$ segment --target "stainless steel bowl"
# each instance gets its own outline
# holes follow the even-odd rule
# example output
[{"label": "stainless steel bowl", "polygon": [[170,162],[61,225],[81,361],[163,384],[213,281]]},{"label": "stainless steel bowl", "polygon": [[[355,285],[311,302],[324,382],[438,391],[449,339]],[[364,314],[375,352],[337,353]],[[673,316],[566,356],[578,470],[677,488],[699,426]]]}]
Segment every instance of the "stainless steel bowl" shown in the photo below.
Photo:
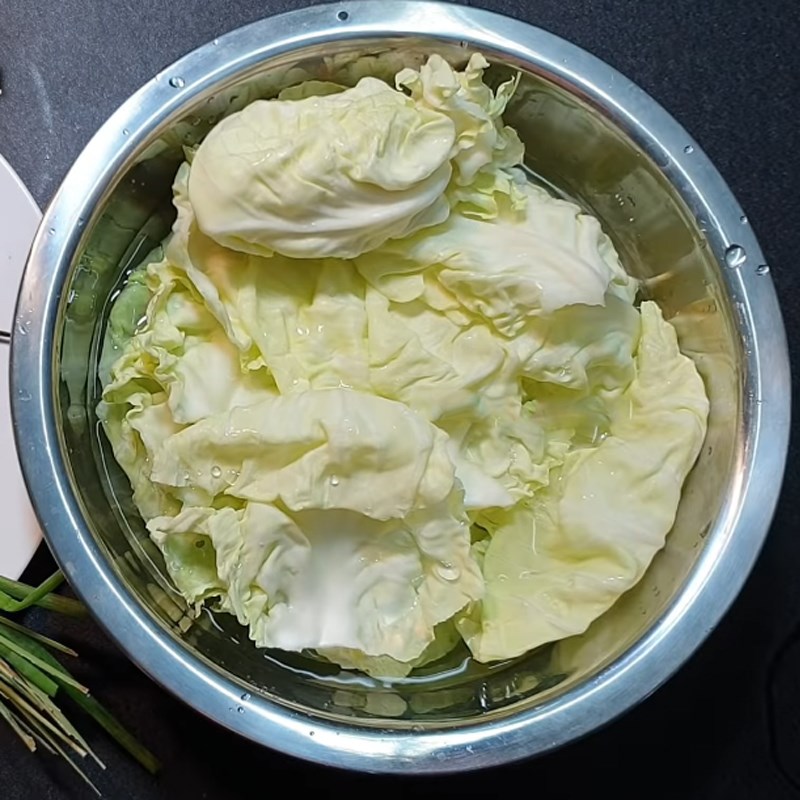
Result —
[{"label": "stainless steel bowl", "polygon": [[[696,142],[644,92],[602,62],[553,35],[498,15],[449,4],[354,2],[306,9],[253,24],[210,43],[168,67],[129,99],[103,126],[77,160],[47,210],[28,263],[19,299],[12,351],[12,401],[16,435],[25,477],[49,544],[74,587],[127,654],[155,680],[210,718],[273,749],[327,764],[372,771],[444,772],[497,764],[555,748],[607,722],[645,697],[670,676],[712,630],[743,584],[767,532],[781,482],[789,433],[789,369],[784,331],[770,276],[742,210]],[[182,145],[196,142],[219,117],[306,75],[347,75],[394,70],[435,50],[456,61],[479,49],[493,62],[493,81],[519,69],[523,81],[506,117],[528,144],[527,164],[533,173],[585,205],[603,221],[629,268],[677,326],[684,350],[693,356],[709,387],[711,415],[707,441],[683,495],[675,527],[643,580],[584,634],[513,661],[484,668],[455,661],[448,672],[386,685],[295,658],[255,651],[237,629],[211,617],[192,620],[164,577],[164,568],[131,504],[127,484],[95,429],[96,361],[105,310],[122,276],[165,234],[171,222],[170,185]]]}]

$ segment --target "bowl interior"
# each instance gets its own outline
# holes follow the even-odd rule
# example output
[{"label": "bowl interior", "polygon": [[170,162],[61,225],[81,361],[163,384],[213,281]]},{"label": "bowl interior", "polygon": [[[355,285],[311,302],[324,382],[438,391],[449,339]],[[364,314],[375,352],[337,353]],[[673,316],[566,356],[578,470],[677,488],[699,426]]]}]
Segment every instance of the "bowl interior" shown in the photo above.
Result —
[{"label": "bowl interior", "polygon": [[267,61],[229,81],[195,93],[143,139],[87,222],[60,303],[61,344],[55,355],[59,380],[55,390],[64,460],[91,533],[141,606],[181,645],[240,684],[243,696],[259,694],[304,712],[371,726],[452,726],[481,715],[484,720],[536,705],[590,678],[623,654],[676,599],[705,544],[734,474],[741,435],[742,358],[736,327],[719,266],[707,243],[703,220],[696,219],[656,162],[619,124],[545,69],[535,69],[483,48],[492,65],[488,80],[496,84],[518,68],[523,72],[519,88],[505,116],[527,145],[526,165],[533,179],[574,200],[598,217],[617,247],[628,271],[642,280],[642,295],[657,300],[678,330],[683,351],[693,357],[706,382],[712,404],[708,435],[698,463],[686,483],[674,529],[641,582],[585,633],[508,662],[477,666],[462,649],[399,682],[383,683],[305,657],[255,649],[233,618],[203,613],[195,620],[171,585],[161,559],[133,505],[127,479],[116,464],[99,429],[94,409],[100,394],[95,371],[108,308],[126,276],[168,232],[174,218],[170,187],[185,146],[197,143],[217,120],[258,97],[272,97],[282,88],[314,76],[352,84],[364,73],[390,77],[403,65],[417,65],[429,54],[437,51],[454,63],[463,63],[471,51],[467,44],[416,38],[342,41],[323,49],[316,45]]}]

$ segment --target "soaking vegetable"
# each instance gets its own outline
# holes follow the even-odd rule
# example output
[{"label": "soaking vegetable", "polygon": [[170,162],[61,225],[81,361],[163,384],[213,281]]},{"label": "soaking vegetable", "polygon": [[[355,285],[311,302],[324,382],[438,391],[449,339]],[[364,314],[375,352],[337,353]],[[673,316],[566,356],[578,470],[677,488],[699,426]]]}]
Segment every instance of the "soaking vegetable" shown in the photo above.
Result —
[{"label": "soaking vegetable", "polygon": [[483,82],[486,60],[475,54],[460,73],[436,55],[418,70],[401,69],[394,86],[367,76],[351,87],[309,80],[270,100],[258,100],[220,122],[178,171],[173,187],[177,218],[170,236],[130,279],[112,308],[99,370],[104,395],[97,411],[117,460],[130,478],[134,499],[178,589],[197,612],[205,604],[236,616],[259,647],[312,651],[343,666],[382,676],[402,675],[464,641],[479,662],[503,659],[584,630],[640,578],[672,527],[683,483],[705,437],[708,403],[702,380],[654,302],[635,303],[637,288],[596,219],[525,180],[522,142],[501,117],[517,83],[512,79],[493,91]]}]

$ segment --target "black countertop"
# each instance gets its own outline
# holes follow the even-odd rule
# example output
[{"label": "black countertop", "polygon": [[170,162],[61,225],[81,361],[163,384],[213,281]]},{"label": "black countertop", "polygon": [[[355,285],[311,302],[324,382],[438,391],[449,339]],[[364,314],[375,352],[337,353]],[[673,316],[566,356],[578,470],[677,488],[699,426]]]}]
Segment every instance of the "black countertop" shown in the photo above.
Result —
[{"label": "black countertop", "polygon": [[[614,724],[552,755],[479,774],[420,779],[349,774],[303,763],[248,743],[196,715],[141,674],[90,621],[68,622],[33,610],[24,621],[74,646],[83,656],[74,670],[131,729],[149,744],[166,765],[158,778],[145,774],[90,724],[81,726],[109,769],[90,771],[107,798],[236,798],[275,792],[377,795],[391,785],[407,792],[492,795],[522,790],[554,800],[577,797],[589,790],[622,798],[800,798],[800,514],[793,503],[800,492],[797,440],[793,439],[784,491],[766,546],[740,597],[704,646],[664,688]],[[700,142],[742,203],[762,245],[778,289],[794,358],[800,329],[800,233],[798,112],[800,64],[800,5],[794,0],[670,0],[491,0],[477,4],[529,21],[577,43],[628,75],[666,107]],[[106,117],[136,88],[180,55],[222,33],[263,16],[301,5],[290,0],[0,0],[0,150],[44,206],[77,154]],[[10,800],[64,800],[91,796],[61,765],[40,755],[30,755],[6,728],[0,725],[0,797]],[[25,575],[34,582],[53,568],[43,547]]]}]

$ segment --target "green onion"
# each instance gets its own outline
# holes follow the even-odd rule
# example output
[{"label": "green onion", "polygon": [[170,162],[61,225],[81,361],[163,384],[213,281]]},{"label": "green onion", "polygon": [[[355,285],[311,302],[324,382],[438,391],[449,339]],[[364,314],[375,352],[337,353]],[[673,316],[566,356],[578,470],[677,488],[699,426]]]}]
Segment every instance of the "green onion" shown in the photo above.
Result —
[{"label": "green onion", "polygon": [[0,616],[0,626],[5,626],[24,634],[30,638],[51,649],[74,657],[78,656],[77,652],[70,648],[56,641],[34,631],[30,630],[6,617]]},{"label": "green onion", "polygon": [[[0,721],[5,721],[30,751],[35,751],[40,744],[45,750],[62,756],[81,778],[99,795],[99,791],[75,759],[91,757],[102,767],[104,766],[55,701],[63,693],[110,735],[117,743],[150,772],[157,772],[159,764],[155,756],[131,735],[52,654],[51,650],[70,656],[78,655],[72,649],[33,631],[0,614]],[[84,616],[86,608],[78,601],[52,594],[65,578],[60,572],[56,572],[36,588],[0,577],[0,612],[15,613],[34,605],[70,616]]]},{"label": "green onion", "polygon": [[[34,602],[27,605],[37,605],[45,609],[53,611],[69,616],[77,617],[86,616],[88,612],[83,604],[76,600],[52,594],[43,594]],[[25,600],[41,587],[37,588],[15,581],[0,576],[0,610],[13,612],[20,609],[7,608],[9,601],[18,600]],[[61,573],[56,573],[60,578],[53,588],[63,580]],[[53,580],[56,576],[52,576],[43,585]]]}]

